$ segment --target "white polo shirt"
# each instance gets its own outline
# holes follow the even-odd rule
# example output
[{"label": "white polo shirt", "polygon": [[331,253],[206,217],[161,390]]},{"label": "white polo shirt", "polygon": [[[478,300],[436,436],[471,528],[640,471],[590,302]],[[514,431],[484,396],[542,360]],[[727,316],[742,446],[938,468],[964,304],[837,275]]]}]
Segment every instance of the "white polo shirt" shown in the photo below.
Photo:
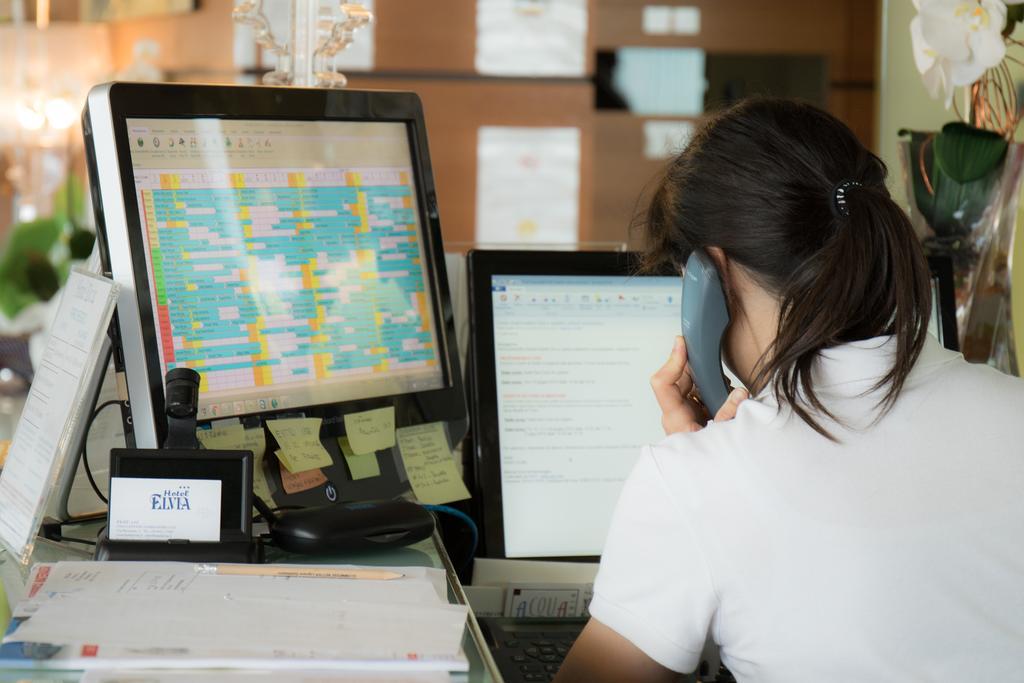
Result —
[{"label": "white polo shirt", "polygon": [[1024,680],[1024,381],[966,362],[930,338],[892,411],[875,424],[873,385],[890,369],[894,339],[883,337],[829,349],[816,365],[818,396],[848,427],[824,423],[840,441],[833,444],[768,398],[743,402],[736,418],[695,433],[675,435],[645,450],[619,499],[596,581],[591,614],[666,667],[678,671],[693,671],[707,633],[721,646],[723,660],[740,681],[873,681]]}]

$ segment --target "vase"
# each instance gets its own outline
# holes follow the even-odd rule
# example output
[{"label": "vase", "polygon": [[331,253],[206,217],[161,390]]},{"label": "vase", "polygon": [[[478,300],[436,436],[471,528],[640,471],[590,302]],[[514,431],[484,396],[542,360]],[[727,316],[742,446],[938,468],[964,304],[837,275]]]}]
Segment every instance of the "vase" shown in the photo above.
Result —
[{"label": "vase", "polygon": [[[936,203],[952,209],[945,212],[941,220],[936,213],[931,224],[918,206],[915,194],[921,192],[920,185],[915,189],[915,172],[919,175],[926,165],[922,150],[914,148],[911,142],[900,142],[903,175],[912,222],[927,254],[949,257],[953,264],[957,327],[960,349],[967,361],[987,364],[1009,374],[1018,375],[1020,351],[1016,345],[1014,332],[1012,272],[1015,235],[1023,219],[1019,216],[1022,173],[1024,175],[1024,144],[1010,144],[1000,167],[986,178],[976,181],[972,188],[944,186],[930,187]],[[948,197],[939,197],[944,191]]]}]

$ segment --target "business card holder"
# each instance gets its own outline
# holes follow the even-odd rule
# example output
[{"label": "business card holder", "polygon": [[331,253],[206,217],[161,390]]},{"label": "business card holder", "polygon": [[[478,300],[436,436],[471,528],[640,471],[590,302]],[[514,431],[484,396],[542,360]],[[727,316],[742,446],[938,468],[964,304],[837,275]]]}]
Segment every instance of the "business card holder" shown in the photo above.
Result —
[{"label": "business card holder", "polygon": [[252,451],[172,449],[112,449],[111,454],[110,477],[178,480],[219,480],[221,484],[220,541],[156,540],[111,540],[105,529],[98,537],[95,556],[97,560],[219,562],[253,563],[262,561],[262,545],[252,536],[253,476],[253,456]]}]

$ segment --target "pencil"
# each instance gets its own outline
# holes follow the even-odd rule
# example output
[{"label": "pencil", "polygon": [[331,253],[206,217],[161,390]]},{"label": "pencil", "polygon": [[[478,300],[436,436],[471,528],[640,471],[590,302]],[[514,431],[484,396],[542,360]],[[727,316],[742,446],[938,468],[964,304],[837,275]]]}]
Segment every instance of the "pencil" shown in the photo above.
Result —
[{"label": "pencil", "polygon": [[358,580],[391,580],[402,578],[403,574],[394,571],[375,569],[359,569],[335,567],[311,566],[285,566],[263,565],[225,564],[200,564],[195,566],[198,573],[238,576],[256,576],[302,578],[349,579]]}]

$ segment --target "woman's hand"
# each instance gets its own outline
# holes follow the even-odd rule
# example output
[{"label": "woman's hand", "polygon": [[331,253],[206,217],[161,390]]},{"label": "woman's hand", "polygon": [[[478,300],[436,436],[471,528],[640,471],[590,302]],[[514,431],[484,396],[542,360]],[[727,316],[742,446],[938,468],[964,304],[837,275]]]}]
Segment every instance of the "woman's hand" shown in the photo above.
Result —
[{"label": "woman's hand", "polygon": [[[672,352],[667,362],[651,377],[650,382],[662,412],[662,425],[666,435],[684,432],[698,431],[705,426],[709,418],[706,409],[694,394],[694,383],[689,373],[684,338],[677,335]],[[732,390],[727,400],[714,417],[714,421],[725,421],[735,418],[739,404],[748,397],[747,390],[740,388]]]}]

